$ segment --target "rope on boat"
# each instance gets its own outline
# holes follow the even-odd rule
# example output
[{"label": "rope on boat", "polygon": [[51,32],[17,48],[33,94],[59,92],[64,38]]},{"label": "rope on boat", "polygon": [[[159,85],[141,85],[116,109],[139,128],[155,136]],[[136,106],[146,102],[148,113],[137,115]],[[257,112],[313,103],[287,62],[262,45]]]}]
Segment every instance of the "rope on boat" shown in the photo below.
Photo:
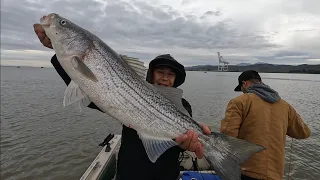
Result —
[{"label": "rope on boat", "polygon": [[293,138],[291,138],[291,143],[290,147],[291,145],[290,149],[289,164],[289,168],[287,174],[287,180],[291,179],[290,176],[291,170],[291,166],[292,158],[290,157],[292,157],[293,143]]}]

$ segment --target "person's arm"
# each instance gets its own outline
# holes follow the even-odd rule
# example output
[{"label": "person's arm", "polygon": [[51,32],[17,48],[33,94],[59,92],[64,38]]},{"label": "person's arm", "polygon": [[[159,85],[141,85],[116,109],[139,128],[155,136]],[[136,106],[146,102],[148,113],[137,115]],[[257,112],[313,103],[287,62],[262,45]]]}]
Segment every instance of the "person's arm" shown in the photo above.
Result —
[{"label": "person's arm", "polygon": [[221,122],[220,132],[228,135],[233,137],[237,137],[239,132],[240,126],[242,122],[242,115],[243,117],[242,110],[243,108],[241,103],[235,100],[231,100],[228,104],[225,113],[225,117]]},{"label": "person's arm", "polygon": [[[57,72],[66,84],[67,86],[71,82],[71,78],[69,76],[65,71],[59,62],[55,54],[51,59],[51,62],[53,66]],[[98,108],[92,101],[87,107],[98,110],[102,112],[104,112],[99,108]]]},{"label": "person's arm", "polygon": [[309,137],[310,135],[310,130],[306,124],[305,124],[300,116],[293,107],[289,105],[289,119],[288,124],[287,135],[293,138],[300,139],[305,139]]},{"label": "person's arm", "polygon": [[51,62],[53,66],[57,72],[66,84],[68,86],[71,81],[71,79],[65,71],[59,62],[56,56],[56,54],[51,58]]}]

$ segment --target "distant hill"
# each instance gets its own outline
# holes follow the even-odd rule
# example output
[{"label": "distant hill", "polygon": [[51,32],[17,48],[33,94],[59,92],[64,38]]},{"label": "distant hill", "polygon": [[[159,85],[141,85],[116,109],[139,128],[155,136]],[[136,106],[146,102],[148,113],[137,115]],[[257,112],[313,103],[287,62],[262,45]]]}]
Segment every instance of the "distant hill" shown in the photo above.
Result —
[{"label": "distant hill", "polygon": [[235,66],[247,66],[251,65],[264,64],[268,64],[270,63],[262,62],[258,62],[254,64],[248,63],[240,63]]},{"label": "distant hill", "polygon": [[256,63],[254,64],[268,64],[270,63],[262,62],[258,62]]},{"label": "distant hill", "polygon": [[248,66],[252,64],[249,63],[241,63],[239,64],[235,65],[237,66]]},{"label": "distant hill", "polygon": [[[259,72],[270,73],[295,73],[314,74],[320,74],[320,64],[318,65],[312,65],[304,64],[295,66],[291,65],[278,65],[263,63],[250,64],[246,63],[241,63],[237,65],[229,65],[229,71],[234,72],[242,72],[248,70],[255,70]],[[218,67],[219,66],[207,65],[197,65],[199,66],[185,67],[186,71],[217,71]]]}]

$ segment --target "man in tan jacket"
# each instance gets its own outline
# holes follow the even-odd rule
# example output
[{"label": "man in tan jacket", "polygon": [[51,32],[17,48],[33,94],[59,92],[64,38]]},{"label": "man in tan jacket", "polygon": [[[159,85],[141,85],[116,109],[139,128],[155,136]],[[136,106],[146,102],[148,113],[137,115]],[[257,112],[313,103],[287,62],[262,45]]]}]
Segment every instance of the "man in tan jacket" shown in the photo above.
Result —
[{"label": "man in tan jacket", "polygon": [[241,165],[242,173],[242,180],[253,180],[257,179],[274,180],[282,180],[284,173],[285,151],[286,135],[298,139],[304,139],[310,137],[310,130],[293,107],[280,97],[277,92],[262,82],[261,78],[257,71],[250,70],[242,73],[238,79],[239,84],[235,89],[235,91],[241,91],[245,93],[233,99],[228,103],[224,118],[221,122],[221,132],[228,135],[249,141],[260,145],[267,148],[265,150],[255,154]]}]

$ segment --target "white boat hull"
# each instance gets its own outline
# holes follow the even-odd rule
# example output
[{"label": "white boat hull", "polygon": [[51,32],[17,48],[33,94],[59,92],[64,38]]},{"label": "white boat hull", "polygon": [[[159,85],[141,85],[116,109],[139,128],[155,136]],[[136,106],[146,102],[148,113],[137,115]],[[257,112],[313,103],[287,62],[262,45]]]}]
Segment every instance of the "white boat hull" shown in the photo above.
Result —
[{"label": "white boat hull", "polygon": [[[115,179],[116,175],[116,167],[117,157],[121,142],[121,135],[114,135],[103,148],[88,168],[83,175],[80,180],[110,180]],[[209,165],[205,158],[201,159],[197,159],[193,152],[186,151],[180,155],[181,161],[180,166],[181,168],[180,175],[176,180],[182,180],[183,172],[198,172],[202,174],[215,174],[214,170],[211,170]]]},{"label": "white boat hull", "polygon": [[97,156],[88,168],[80,179],[81,180],[98,180],[103,179],[101,178],[106,179],[105,176],[109,176],[113,178],[116,172],[116,164],[118,151],[121,143],[121,135],[114,135],[114,136],[109,142],[109,144],[105,145]]}]

